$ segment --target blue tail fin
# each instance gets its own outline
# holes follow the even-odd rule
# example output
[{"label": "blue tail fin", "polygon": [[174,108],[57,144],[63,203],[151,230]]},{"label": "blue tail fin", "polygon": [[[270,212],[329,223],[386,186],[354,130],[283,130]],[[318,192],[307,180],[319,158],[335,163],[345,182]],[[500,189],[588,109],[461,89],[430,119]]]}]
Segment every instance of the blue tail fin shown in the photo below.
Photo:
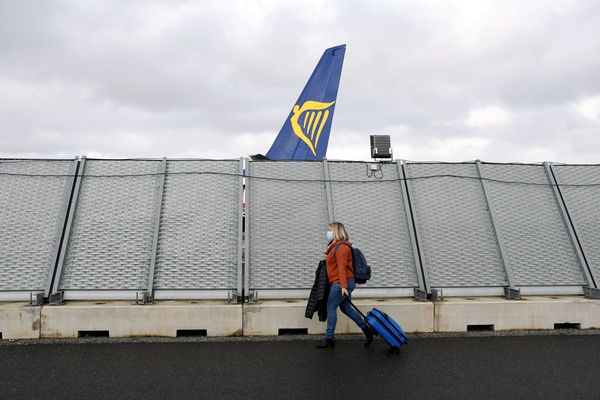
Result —
[{"label": "blue tail fin", "polygon": [[320,60],[296,103],[267,154],[268,158],[272,160],[322,160],[326,154],[330,133],[345,52],[345,44],[326,49]]}]

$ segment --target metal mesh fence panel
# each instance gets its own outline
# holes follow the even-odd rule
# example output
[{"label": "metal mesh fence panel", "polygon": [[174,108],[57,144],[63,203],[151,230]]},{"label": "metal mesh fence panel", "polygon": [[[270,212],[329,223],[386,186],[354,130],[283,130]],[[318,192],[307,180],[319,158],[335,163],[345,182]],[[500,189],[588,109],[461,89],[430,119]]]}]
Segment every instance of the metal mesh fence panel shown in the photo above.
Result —
[{"label": "metal mesh fence panel", "polygon": [[[600,276],[600,225],[600,186],[560,186],[568,211],[575,226],[579,240],[583,247],[586,259],[596,279]],[[556,174],[556,178],[559,185],[569,184],[574,185],[581,185],[600,184],[600,165],[557,165],[553,167]]]},{"label": "metal mesh fence panel", "polygon": [[[44,290],[49,274],[53,269],[64,222],[64,218],[73,182],[73,161],[47,160],[0,160],[0,291],[11,290],[35,291]],[[60,175],[58,176],[23,176],[25,175]]]},{"label": "metal mesh fence panel", "polygon": [[153,240],[154,214],[160,195],[158,191],[161,177],[159,173],[161,161],[137,160],[87,160],[81,184],[59,290],[146,290]]},{"label": "metal mesh fence panel", "polygon": [[[247,226],[249,245],[249,253],[247,257],[250,289],[310,289],[314,279],[314,273],[319,261],[324,258],[328,217],[323,167],[321,162],[265,162],[249,162],[249,173],[251,177],[274,178],[284,180],[271,180],[255,178],[249,178],[249,191],[246,198],[248,207]],[[319,180],[315,182],[284,181],[285,179]]]},{"label": "metal mesh fence panel", "polygon": [[[515,286],[552,286],[581,285],[585,284],[582,267],[578,260],[559,207],[543,165],[520,165],[482,164],[482,173],[485,178],[497,180],[504,182],[489,182],[490,201],[496,212],[498,230],[505,244],[504,253],[511,268],[515,279]],[[525,183],[504,183],[505,181]]]},{"label": "metal mesh fence panel", "polygon": [[[162,203],[154,283],[157,290],[195,290],[232,289],[238,286],[240,195],[239,161],[169,160],[163,193],[159,193],[161,160],[87,160],[72,224],[59,290],[146,290],[157,208]],[[249,162],[247,231],[248,239],[247,270],[251,289],[289,290],[311,288],[318,260],[324,258],[326,225],[329,220],[325,179],[330,178],[332,218],[347,225],[353,243],[364,251],[373,269],[373,277],[365,288],[405,288],[418,286],[414,258],[397,166],[383,163],[379,172],[370,171],[366,162],[328,161],[328,178],[322,162]],[[506,286],[506,279],[491,219],[475,164],[411,163],[406,165],[413,204],[430,285],[434,287],[479,287]],[[503,243],[504,256],[513,274],[515,286],[578,286],[587,284],[544,165],[481,164],[481,171],[487,182],[489,201],[495,212],[496,226]],[[0,160],[0,291],[43,291],[54,265],[73,181],[73,161],[65,160]],[[553,167],[569,212],[589,265],[596,277],[600,275],[600,251],[595,244],[600,240],[600,187],[567,185],[600,184],[600,165],[558,165]]]},{"label": "metal mesh fence panel", "polygon": [[[240,212],[239,200],[241,185],[239,175],[240,161],[185,161],[169,160],[167,167],[159,235],[156,270],[154,280],[154,289],[233,289],[237,287],[238,251],[238,236]],[[231,176],[218,174],[231,174]]]},{"label": "metal mesh fence panel", "polygon": [[[505,286],[507,282],[494,231],[481,183],[478,178],[475,164],[419,163],[410,163],[406,165],[408,177],[412,178],[408,182],[414,202],[414,213],[419,225],[419,238],[423,251],[431,286],[436,287],[490,287]],[[442,176],[438,175],[453,175],[459,177]]]},{"label": "metal mesh fence panel", "polygon": [[333,220],[344,223],[349,233],[351,242],[363,251],[372,269],[372,277],[364,287],[369,288],[400,287],[418,287],[415,262],[401,188],[396,164],[381,164],[381,171],[371,171],[367,162],[328,162],[331,185],[333,209]]}]

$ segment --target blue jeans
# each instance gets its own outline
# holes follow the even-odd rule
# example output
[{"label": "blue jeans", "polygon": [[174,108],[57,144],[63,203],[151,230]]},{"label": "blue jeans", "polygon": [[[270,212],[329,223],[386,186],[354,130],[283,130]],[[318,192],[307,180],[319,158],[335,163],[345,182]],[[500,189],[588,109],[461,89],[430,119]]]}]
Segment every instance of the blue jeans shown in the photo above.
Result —
[{"label": "blue jeans", "polygon": [[[342,312],[350,318],[362,329],[366,328],[368,326],[360,315],[349,303],[345,297],[342,296],[340,284],[335,283],[331,286],[327,304],[327,326],[325,334],[326,339],[334,339],[334,333],[337,321],[337,307],[339,306]],[[351,293],[355,287],[355,283],[354,279],[347,280],[349,296],[346,298],[351,300]]]}]

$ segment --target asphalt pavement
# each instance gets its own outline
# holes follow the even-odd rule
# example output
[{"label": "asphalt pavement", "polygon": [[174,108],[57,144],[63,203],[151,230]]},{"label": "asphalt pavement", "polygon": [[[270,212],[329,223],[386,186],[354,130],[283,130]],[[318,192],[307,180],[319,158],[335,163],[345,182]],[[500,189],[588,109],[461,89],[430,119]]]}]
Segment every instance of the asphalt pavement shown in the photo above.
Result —
[{"label": "asphalt pavement", "polygon": [[317,338],[306,338],[295,340],[216,340],[151,342],[50,342],[0,345],[0,399],[178,399],[414,399],[600,399],[600,335],[488,336],[468,336],[462,337],[415,337],[397,354],[391,353],[380,339],[366,349],[358,338],[339,339],[335,349],[314,349]]}]

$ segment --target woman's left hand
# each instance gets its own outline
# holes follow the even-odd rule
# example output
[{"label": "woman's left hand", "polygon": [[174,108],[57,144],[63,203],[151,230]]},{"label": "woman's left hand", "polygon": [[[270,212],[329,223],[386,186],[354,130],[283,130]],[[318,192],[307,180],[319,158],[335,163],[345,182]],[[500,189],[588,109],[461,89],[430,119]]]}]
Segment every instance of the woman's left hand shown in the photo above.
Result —
[{"label": "woman's left hand", "polygon": [[342,288],[341,291],[342,296],[347,297],[348,297],[349,294],[347,289],[346,288]]}]

